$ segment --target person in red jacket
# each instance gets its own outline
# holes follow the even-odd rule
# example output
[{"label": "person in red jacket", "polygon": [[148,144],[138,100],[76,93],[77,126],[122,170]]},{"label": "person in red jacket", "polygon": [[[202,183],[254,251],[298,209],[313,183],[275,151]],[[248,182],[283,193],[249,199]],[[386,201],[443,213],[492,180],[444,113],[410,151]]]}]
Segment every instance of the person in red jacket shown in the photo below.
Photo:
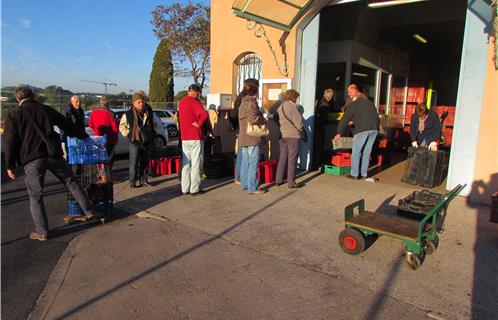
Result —
[{"label": "person in red jacket", "polygon": [[93,129],[93,130],[97,136],[107,135],[107,147],[108,161],[111,171],[114,158],[114,148],[118,141],[118,133],[119,129],[117,121],[114,116],[114,115],[110,109],[110,102],[107,96],[103,96],[100,101],[100,104],[94,108],[94,109],[91,113],[89,120],[89,127]]},{"label": "person in red jacket", "polygon": [[188,194],[197,195],[201,193],[200,185],[201,177],[201,168],[203,161],[204,138],[203,125],[209,115],[198,99],[202,88],[196,84],[191,84],[188,89],[188,95],[182,98],[178,108],[182,146],[182,172],[181,185],[183,194]]}]

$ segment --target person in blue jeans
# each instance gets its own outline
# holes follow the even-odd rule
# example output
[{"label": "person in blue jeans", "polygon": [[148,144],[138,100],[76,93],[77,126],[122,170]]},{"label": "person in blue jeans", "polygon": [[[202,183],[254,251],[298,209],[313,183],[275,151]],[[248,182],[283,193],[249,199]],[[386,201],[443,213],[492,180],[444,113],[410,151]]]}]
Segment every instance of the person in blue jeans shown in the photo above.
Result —
[{"label": "person in blue jeans", "polygon": [[241,151],[240,186],[242,190],[246,190],[251,194],[262,194],[266,192],[258,188],[258,180],[257,175],[258,163],[260,155],[260,151],[261,137],[252,136],[247,133],[247,129],[248,125],[257,124],[257,125],[264,124],[265,120],[256,102],[258,91],[258,87],[250,83],[248,86],[247,94],[242,100],[238,115],[240,131],[239,134],[239,147]]},{"label": "person in blue jeans", "polygon": [[[240,106],[242,102],[243,97],[245,97],[251,85],[259,87],[259,81],[253,78],[249,78],[244,80],[244,84],[242,90],[237,97],[234,103],[234,108],[231,110],[229,118],[233,128],[236,132],[238,138],[239,127],[239,123],[238,114]],[[240,186],[240,180],[242,157],[242,153],[240,144],[237,149],[237,154],[235,166],[235,184]]]},{"label": "person in blue jeans", "polygon": [[[362,97],[357,85],[353,84],[348,86],[348,94],[351,98],[353,102],[349,105],[343,117],[338,124],[338,132],[334,139],[337,140],[344,134],[350,121],[353,121],[354,127],[351,172],[347,177],[354,180],[363,179],[369,179],[367,176],[370,157],[373,145],[377,136],[379,127],[379,117],[376,109],[373,103],[369,100]],[[367,181],[376,181],[371,179]]]}]

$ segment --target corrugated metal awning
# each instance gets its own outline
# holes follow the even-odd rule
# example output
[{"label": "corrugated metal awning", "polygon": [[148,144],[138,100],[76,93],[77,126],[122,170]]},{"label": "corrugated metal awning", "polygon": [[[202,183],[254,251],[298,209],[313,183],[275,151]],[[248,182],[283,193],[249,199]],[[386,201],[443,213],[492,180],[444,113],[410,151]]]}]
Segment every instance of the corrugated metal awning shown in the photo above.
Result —
[{"label": "corrugated metal awning", "polygon": [[299,19],[314,0],[236,0],[232,6],[232,10],[234,14],[240,17],[258,22],[262,24],[278,28],[289,32],[292,27]]}]

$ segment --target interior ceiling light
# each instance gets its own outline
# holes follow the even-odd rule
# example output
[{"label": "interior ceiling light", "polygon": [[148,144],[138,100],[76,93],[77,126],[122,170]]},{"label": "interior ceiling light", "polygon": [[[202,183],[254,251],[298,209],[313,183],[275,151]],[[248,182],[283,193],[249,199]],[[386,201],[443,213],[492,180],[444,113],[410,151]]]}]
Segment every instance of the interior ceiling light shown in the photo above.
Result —
[{"label": "interior ceiling light", "polygon": [[353,72],[352,74],[355,76],[364,77],[368,77],[368,75],[363,73]]},{"label": "interior ceiling light", "polygon": [[342,4],[352,2],[361,1],[359,0],[341,0],[336,3],[337,4]]},{"label": "interior ceiling light", "polygon": [[427,39],[426,39],[419,34],[413,34],[413,38],[414,38],[418,41],[424,44],[426,44],[428,42]]},{"label": "interior ceiling light", "polygon": [[371,2],[367,5],[371,8],[379,8],[397,5],[408,4],[417,2],[428,1],[426,0],[387,0],[385,1],[379,1]]}]

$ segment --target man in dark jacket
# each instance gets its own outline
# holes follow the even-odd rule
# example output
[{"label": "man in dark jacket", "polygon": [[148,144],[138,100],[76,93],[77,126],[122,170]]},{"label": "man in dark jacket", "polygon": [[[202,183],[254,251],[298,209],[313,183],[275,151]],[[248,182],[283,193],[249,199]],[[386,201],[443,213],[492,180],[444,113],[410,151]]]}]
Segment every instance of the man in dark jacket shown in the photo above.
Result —
[{"label": "man in dark jacket", "polygon": [[[80,105],[80,100],[79,96],[75,95],[70,98],[70,103],[66,107],[64,112],[64,116],[76,127],[82,130],[86,129],[85,128],[85,118],[84,111]],[[65,151],[67,155],[68,153],[67,138],[67,134],[63,131],[61,131],[62,142],[65,144]]]},{"label": "man in dark jacket", "polygon": [[[371,151],[377,135],[379,127],[379,119],[377,111],[373,103],[369,100],[361,97],[361,93],[356,87],[351,89],[347,88],[353,101],[348,106],[346,111],[338,126],[338,133],[333,140],[337,140],[346,132],[349,121],[353,121],[355,127],[353,139],[352,160],[351,171],[348,177],[355,180],[359,179],[359,173],[362,179],[367,179],[367,175],[369,162]],[[361,159],[361,172],[360,171],[360,157]]]},{"label": "man in dark jacket", "polygon": [[51,171],[59,180],[65,184],[85,213],[87,219],[96,215],[90,208],[90,204],[76,180],[68,164],[63,158],[63,152],[61,147],[60,136],[53,129],[54,125],[60,128],[69,136],[84,139],[89,137],[84,131],[76,127],[61,114],[49,107],[41,104],[35,100],[33,91],[28,87],[19,87],[14,91],[19,106],[10,111],[7,116],[3,138],[3,144],[6,161],[7,174],[12,179],[16,178],[14,171],[17,166],[24,165],[25,180],[29,196],[31,213],[35,226],[35,231],[29,235],[30,239],[44,241],[48,236],[48,223],[43,198],[44,177],[47,169]]},{"label": "man in dark jacket", "polygon": [[146,96],[140,91],[136,91],[132,98],[133,107],[122,116],[119,126],[119,130],[123,136],[128,138],[129,142],[129,178],[130,188],[134,188],[144,186],[151,186],[147,179],[148,156],[155,136],[153,116],[153,111],[146,103]]}]

